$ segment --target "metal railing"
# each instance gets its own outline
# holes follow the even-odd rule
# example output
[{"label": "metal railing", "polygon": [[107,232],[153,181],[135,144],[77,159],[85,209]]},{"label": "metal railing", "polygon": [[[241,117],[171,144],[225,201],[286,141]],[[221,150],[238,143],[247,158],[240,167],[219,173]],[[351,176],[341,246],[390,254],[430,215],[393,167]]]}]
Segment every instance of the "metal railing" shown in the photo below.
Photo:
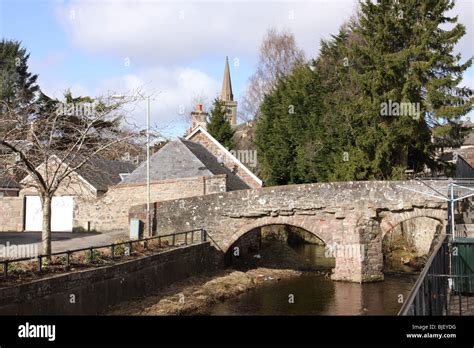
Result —
[{"label": "metal railing", "polygon": [[448,306],[449,286],[448,282],[449,276],[449,263],[450,259],[448,242],[449,236],[445,235],[433,251],[424,268],[399,312],[398,315],[412,315],[416,316],[423,315],[441,315],[446,314],[449,310]]},{"label": "metal railing", "polygon": [[[52,253],[49,255],[45,255],[41,254],[34,257],[28,257],[12,259],[0,260],[0,263],[3,267],[3,278],[5,279],[9,277],[8,267],[12,264],[22,262],[32,261],[37,262],[37,272],[41,273],[43,270],[43,260],[59,256],[65,256],[65,266],[67,270],[72,265],[71,261],[73,253],[85,252],[89,252],[89,258],[88,263],[92,263],[94,260],[94,251],[101,249],[110,249],[110,255],[112,260],[116,260],[116,248],[127,244],[128,248],[124,252],[124,256],[128,256],[132,254],[133,250],[133,245],[139,243],[143,243],[143,248],[147,250],[149,241],[157,240],[158,247],[166,246],[167,247],[171,247],[194,244],[197,235],[199,243],[206,242],[207,240],[207,232],[203,229],[196,229],[187,231],[174,233],[165,235],[159,235],[140,239],[123,241],[110,244],[94,246]],[[167,244],[162,243],[167,241]]]}]

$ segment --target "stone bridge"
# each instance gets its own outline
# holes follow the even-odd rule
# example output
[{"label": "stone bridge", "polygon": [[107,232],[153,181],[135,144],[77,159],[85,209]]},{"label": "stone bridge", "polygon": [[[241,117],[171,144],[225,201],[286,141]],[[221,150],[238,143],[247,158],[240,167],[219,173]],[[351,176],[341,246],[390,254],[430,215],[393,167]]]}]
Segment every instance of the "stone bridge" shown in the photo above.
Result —
[{"label": "stone bridge", "polygon": [[[233,245],[250,232],[261,227],[275,224],[295,226],[313,234],[323,241],[328,249],[334,250],[335,266],[332,278],[336,280],[363,282],[383,280],[383,266],[382,241],[385,235],[396,226],[409,220],[418,221],[414,226],[422,229],[425,220],[433,222],[439,227],[445,226],[447,218],[447,205],[443,200],[402,189],[401,186],[429,193],[434,193],[426,185],[415,181],[361,181],[353,182],[322,183],[268,187],[257,189],[228,192],[175,200],[153,203],[150,213],[153,221],[153,234],[165,234],[181,231],[204,228],[223,254],[227,253]],[[145,223],[145,231],[148,231],[145,205],[131,207],[130,218],[138,218]],[[439,181],[429,183],[446,192],[447,183]]]}]

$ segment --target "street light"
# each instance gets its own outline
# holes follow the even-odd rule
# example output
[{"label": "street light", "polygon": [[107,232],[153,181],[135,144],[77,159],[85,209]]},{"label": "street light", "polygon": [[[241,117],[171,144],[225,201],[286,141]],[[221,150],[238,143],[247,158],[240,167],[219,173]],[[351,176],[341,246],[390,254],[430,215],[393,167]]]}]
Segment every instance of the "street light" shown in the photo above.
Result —
[{"label": "street light", "polygon": [[152,234],[151,218],[150,213],[150,200],[151,195],[150,182],[150,100],[149,96],[146,96],[147,106],[147,206],[148,228],[148,232],[150,237]]},{"label": "street light", "polygon": [[[146,133],[147,145],[147,159],[146,163],[147,181],[147,208],[148,232],[151,237],[152,232],[151,219],[150,211],[151,199],[150,174],[150,97],[139,94],[142,98],[146,100],[147,106],[147,129]],[[126,97],[122,95],[111,95],[112,99],[123,99]]]}]

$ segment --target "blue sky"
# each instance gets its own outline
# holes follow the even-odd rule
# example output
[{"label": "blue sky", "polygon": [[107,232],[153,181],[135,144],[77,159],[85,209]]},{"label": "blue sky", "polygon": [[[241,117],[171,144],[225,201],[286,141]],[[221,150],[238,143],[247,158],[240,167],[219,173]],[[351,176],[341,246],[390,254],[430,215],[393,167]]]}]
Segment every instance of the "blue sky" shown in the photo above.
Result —
[{"label": "blue sky", "polygon": [[[225,56],[229,56],[235,98],[239,101],[257,62],[259,44],[268,28],[289,29],[294,33],[298,44],[310,58],[317,54],[320,40],[337,31],[339,27],[356,9],[356,0],[276,1],[180,1],[176,2],[149,0],[131,2],[124,0],[68,0],[0,0],[0,37],[20,40],[31,54],[30,69],[40,75],[39,84],[49,96],[60,97],[64,89],[71,88],[75,95],[100,95],[108,93],[126,93],[136,88],[155,95],[152,105],[152,115],[155,125],[167,136],[183,134],[187,124],[186,118],[178,113],[184,106],[185,114],[190,112],[196,99],[201,99],[207,106],[220,90]],[[459,0],[454,11],[467,27],[468,34],[457,47],[465,59],[474,55],[474,2]],[[144,124],[144,108],[141,104],[135,111],[138,124]],[[474,67],[466,75],[466,84],[474,88]]]}]

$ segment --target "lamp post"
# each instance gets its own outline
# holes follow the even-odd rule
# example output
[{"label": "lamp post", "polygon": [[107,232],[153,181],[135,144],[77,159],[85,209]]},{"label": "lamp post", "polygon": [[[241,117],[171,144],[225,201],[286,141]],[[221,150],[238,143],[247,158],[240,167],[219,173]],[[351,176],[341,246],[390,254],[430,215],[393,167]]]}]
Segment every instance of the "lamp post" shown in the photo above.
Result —
[{"label": "lamp post", "polygon": [[150,213],[151,190],[150,185],[150,100],[149,96],[146,97],[147,107],[147,206],[148,226],[148,230],[149,236],[151,236],[153,231],[152,230],[152,225],[151,223],[152,221]]}]

